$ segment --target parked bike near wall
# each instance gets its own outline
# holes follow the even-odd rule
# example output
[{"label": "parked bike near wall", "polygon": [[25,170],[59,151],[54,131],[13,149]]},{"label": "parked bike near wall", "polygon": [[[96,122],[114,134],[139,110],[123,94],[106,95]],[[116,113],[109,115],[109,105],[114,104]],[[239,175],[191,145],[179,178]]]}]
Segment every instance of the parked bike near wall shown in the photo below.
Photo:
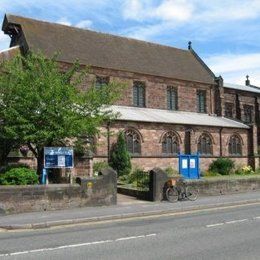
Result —
[{"label": "parked bike near wall", "polygon": [[167,186],[165,194],[168,201],[171,202],[175,202],[179,200],[183,200],[185,199],[189,200],[194,201],[197,199],[198,195],[199,192],[197,188],[192,185],[190,185],[182,178],[178,178],[180,179],[171,179],[167,181]]}]

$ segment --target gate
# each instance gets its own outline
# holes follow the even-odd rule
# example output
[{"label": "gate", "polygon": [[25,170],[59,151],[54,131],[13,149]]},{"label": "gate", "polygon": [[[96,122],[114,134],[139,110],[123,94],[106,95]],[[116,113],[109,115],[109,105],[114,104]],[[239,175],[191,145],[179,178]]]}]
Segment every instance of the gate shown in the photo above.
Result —
[{"label": "gate", "polygon": [[199,159],[199,154],[189,154],[191,155],[185,154],[179,154],[179,171],[182,176],[186,179],[198,179],[200,178]]}]

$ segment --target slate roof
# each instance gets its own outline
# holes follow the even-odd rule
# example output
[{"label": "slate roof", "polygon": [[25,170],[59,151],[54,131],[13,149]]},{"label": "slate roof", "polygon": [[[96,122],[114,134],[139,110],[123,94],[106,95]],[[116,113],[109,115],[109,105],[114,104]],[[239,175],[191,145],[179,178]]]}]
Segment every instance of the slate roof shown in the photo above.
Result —
[{"label": "slate roof", "polygon": [[250,85],[248,86],[244,85],[232,84],[228,83],[224,83],[224,88],[230,88],[232,89],[244,91],[256,93],[260,93],[260,88],[256,86]]},{"label": "slate roof", "polygon": [[116,106],[115,105],[108,107],[115,113],[119,113],[118,120],[129,121],[145,122],[164,123],[171,124],[188,125],[211,126],[218,127],[237,128],[241,128],[248,129],[248,126],[240,122],[223,117],[212,116],[207,114],[190,112],[176,111],[163,110],[159,109],[143,108],[136,107],[122,106]]},{"label": "slate roof", "polygon": [[13,15],[6,15],[3,25],[3,29],[7,34],[9,25],[20,25],[28,46],[32,51],[41,50],[48,56],[52,56],[56,52],[60,50],[61,54],[58,60],[71,63],[78,59],[83,64],[104,68],[108,68],[126,71],[186,80],[211,84],[214,84],[214,79],[203,65],[201,61],[190,51],[138,40],[83,29],[21,17]]}]

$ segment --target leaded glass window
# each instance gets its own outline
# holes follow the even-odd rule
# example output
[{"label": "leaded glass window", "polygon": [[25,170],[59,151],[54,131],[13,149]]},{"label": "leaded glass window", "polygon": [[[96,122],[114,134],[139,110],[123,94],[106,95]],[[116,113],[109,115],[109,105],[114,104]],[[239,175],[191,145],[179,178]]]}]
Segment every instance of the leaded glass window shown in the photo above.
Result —
[{"label": "leaded glass window", "polygon": [[211,155],[213,154],[212,149],[213,151],[212,146],[212,141],[209,135],[207,134],[202,134],[199,139],[198,144],[198,152],[203,155]]},{"label": "leaded glass window", "polygon": [[244,105],[244,122],[247,123],[252,123],[253,121],[253,106],[248,105]]},{"label": "leaded glass window", "polygon": [[164,135],[162,143],[162,153],[165,154],[177,154],[179,151],[179,143],[178,138],[175,133],[171,132],[169,132]]},{"label": "leaded glass window", "polygon": [[177,102],[178,102],[177,89],[173,87],[169,86],[167,88],[167,109],[170,110],[177,110],[178,105]]},{"label": "leaded glass window", "polygon": [[129,130],[125,132],[126,143],[128,152],[132,154],[141,154],[141,142],[139,134],[135,131],[133,130]]},{"label": "leaded glass window", "polygon": [[206,113],[206,91],[202,90],[198,90],[197,93],[197,111],[201,113]]},{"label": "leaded glass window", "polygon": [[233,109],[234,107],[233,103],[230,103],[226,102],[225,105],[225,116],[231,118],[233,118]]},{"label": "leaded glass window", "polygon": [[145,84],[142,82],[136,81],[134,82],[133,91],[133,105],[139,107],[145,107]]},{"label": "leaded glass window", "polygon": [[231,135],[228,146],[230,156],[231,155],[242,155],[242,147],[241,140],[237,135],[233,135],[232,137]]},{"label": "leaded glass window", "polygon": [[107,85],[109,82],[109,77],[106,77],[96,76],[96,80],[95,84],[96,88],[101,88],[103,86]]}]

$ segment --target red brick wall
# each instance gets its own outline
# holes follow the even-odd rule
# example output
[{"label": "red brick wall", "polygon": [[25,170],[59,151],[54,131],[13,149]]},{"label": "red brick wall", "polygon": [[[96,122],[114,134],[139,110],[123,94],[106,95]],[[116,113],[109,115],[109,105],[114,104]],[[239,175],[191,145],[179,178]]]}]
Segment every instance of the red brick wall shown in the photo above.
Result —
[{"label": "red brick wall", "polygon": [[[160,167],[165,168],[171,165],[172,166],[177,169],[178,168],[176,156],[169,157],[162,155],[162,146],[161,139],[164,133],[168,131],[175,131],[178,135],[180,139],[180,152],[184,154],[185,141],[184,143],[185,130],[185,126],[170,125],[164,124],[129,122],[116,122],[111,126],[110,147],[116,141],[118,132],[121,130],[126,130],[130,128],[138,129],[138,130],[142,137],[141,150],[141,155],[132,157],[132,163],[137,166],[144,168],[148,170],[154,167]],[[201,164],[202,170],[206,170],[211,161],[220,155],[220,129],[212,127],[200,127],[193,127],[193,131],[191,133],[191,149],[192,153],[197,153],[197,148],[198,140],[201,134],[205,132],[209,133],[211,135],[213,142],[213,156],[206,158],[202,155]],[[235,160],[238,162],[243,162],[246,166],[247,162],[247,158],[243,158],[248,155],[247,138],[247,130],[243,129],[232,129],[226,128],[222,130],[222,156],[229,156],[228,149],[228,141],[231,135],[235,133],[240,135],[243,141],[242,150],[242,157]],[[95,156],[95,160],[106,160],[108,147],[107,140],[106,128],[103,127],[98,139],[97,152]]]}]

